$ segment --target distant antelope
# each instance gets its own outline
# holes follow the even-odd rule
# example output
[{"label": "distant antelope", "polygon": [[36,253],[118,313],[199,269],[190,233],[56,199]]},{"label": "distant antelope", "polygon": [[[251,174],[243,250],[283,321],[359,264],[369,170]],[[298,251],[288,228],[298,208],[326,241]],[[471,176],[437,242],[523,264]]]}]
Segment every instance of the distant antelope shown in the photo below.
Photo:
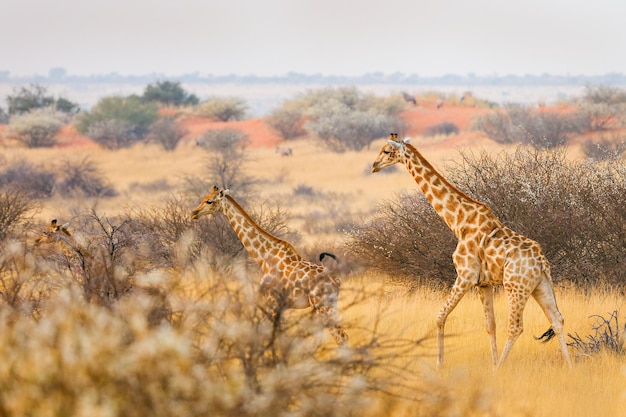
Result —
[{"label": "distant antelope", "polygon": [[437,109],[439,109],[444,106],[444,101],[441,97],[440,100],[439,98],[436,105]]},{"label": "distant antelope", "polygon": [[413,96],[405,92],[402,92],[402,95],[404,99],[406,102],[410,102],[414,105],[416,105],[416,98]]},{"label": "distant antelope", "polygon": [[292,148],[288,147],[283,147],[277,146],[275,152],[276,153],[282,156],[291,156],[293,155]]}]

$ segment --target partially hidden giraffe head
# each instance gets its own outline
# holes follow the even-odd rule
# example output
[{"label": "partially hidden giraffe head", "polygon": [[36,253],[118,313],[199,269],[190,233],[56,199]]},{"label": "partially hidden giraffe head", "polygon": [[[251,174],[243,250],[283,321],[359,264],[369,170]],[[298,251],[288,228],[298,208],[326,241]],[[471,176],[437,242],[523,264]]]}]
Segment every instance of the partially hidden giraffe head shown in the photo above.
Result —
[{"label": "partially hidden giraffe head", "polygon": [[391,133],[387,142],[381,149],[378,156],[372,165],[371,172],[375,173],[388,166],[390,166],[403,161],[404,146],[410,141],[410,137],[400,141],[397,133]]},{"label": "partially hidden giraffe head", "polygon": [[228,195],[229,191],[228,189],[221,189],[215,185],[211,191],[202,201],[192,212],[191,217],[194,220],[204,216],[210,215],[217,212],[221,210],[222,201],[225,195]]},{"label": "partially hidden giraffe head", "polygon": [[69,231],[69,222],[61,225],[58,224],[57,219],[52,219],[51,223],[47,226],[45,230],[35,239],[35,245],[47,244],[52,243],[59,241],[63,237],[71,237],[72,235]]}]

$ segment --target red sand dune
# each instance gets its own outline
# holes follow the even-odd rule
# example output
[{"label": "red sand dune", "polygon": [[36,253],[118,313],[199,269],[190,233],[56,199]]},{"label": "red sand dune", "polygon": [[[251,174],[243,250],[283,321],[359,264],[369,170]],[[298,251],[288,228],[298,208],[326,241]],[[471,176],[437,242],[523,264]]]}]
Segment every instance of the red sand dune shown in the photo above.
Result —
[{"label": "red sand dune", "polygon": [[255,147],[271,147],[275,146],[282,141],[281,137],[260,119],[255,119],[239,121],[223,122],[205,118],[194,116],[183,120],[182,124],[189,131],[184,139],[193,139],[201,136],[206,132],[210,130],[235,129],[240,131],[247,135],[250,141],[250,146]]}]

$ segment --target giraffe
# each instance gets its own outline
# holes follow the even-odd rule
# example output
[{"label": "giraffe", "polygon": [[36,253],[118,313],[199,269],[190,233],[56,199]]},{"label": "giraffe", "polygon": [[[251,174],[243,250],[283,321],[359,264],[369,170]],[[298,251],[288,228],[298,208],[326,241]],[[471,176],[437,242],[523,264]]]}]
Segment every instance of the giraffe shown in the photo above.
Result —
[{"label": "giraffe", "polygon": [[[572,367],[563,329],[563,318],[557,307],[551,277],[549,264],[543,253],[539,243],[511,230],[498,219],[487,205],[468,196],[449,182],[409,143],[410,137],[400,142],[393,132],[372,165],[372,174],[397,163],[404,164],[415,180],[417,184],[437,213],[457,237],[458,243],[452,256],[457,276],[449,296],[437,316],[438,342],[437,366],[443,365],[444,349],[444,329],[447,318],[465,294],[473,287],[477,288],[483,308],[487,330],[490,340],[493,366],[497,368],[505,361],[513,345],[523,330],[523,310],[531,295],[541,307],[552,326],[539,339],[549,340],[556,335],[559,341],[563,356],[568,366]],[[504,285],[508,304],[508,332],[505,346],[499,359],[496,341],[493,294],[493,285]]]},{"label": "giraffe", "polygon": [[115,277],[111,272],[114,268],[108,266],[103,258],[102,253],[95,248],[93,242],[87,242],[83,239],[75,237],[69,229],[69,223],[59,224],[57,219],[52,219],[50,223],[35,240],[35,246],[62,244],[62,262],[72,275],[82,287],[84,299],[88,302],[95,302],[105,306],[109,306],[121,297],[134,292],[143,295],[150,301],[151,305],[147,313],[147,318],[149,325],[154,326],[171,319],[171,307],[167,298],[167,294],[158,288],[154,287],[135,285],[134,280],[129,277],[123,280]]},{"label": "giraffe", "polygon": [[[291,244],[272,235],[260,227],[229,194],[229,190],[225,190],[214,186],[211,191],[192,212],[191,219],[196,219],[219,212],[224,214],[249,254],[261,267],[263,274],[260,284],[260,293],[265,298],[272,320],[277,323],[283,309],[291,308],[298,309],[311,307],[314,313],[323,323],[339,346],[348,342],[348,336],[336,319],[340,280],[331,276],[323,265],[314,264],[302,258]],[[335,256],[325,252],[320,255],[320,261],[326,256]]]}]

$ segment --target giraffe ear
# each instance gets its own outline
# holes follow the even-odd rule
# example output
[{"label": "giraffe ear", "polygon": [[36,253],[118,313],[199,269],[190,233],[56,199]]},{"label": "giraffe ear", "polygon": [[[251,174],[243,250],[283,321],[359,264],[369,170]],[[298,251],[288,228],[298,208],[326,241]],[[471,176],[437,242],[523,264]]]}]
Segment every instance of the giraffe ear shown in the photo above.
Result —
[{"label": "giraffe ear", "polygon": [[405,144],[410,142],[411,141],[411,137],[406,137],[403,141]]},{"label": "giraffe ear", "polygon": [[70,224],[69,222],[67,223],[66,223],[62,225],[61,224],[61,229],[63,230],[67,230],[69,228]]},{"label": "giraffe ear", "polygon": [[230,195],[230,191],[229,189],[225,189],[222,191],[222,195]]},{"label": "giraffe ear", "polygon": [[402,145],[402,144],[397,142],[393,140],[388,140],[388,143],[392,146],[396,148],[400,148]]}]

